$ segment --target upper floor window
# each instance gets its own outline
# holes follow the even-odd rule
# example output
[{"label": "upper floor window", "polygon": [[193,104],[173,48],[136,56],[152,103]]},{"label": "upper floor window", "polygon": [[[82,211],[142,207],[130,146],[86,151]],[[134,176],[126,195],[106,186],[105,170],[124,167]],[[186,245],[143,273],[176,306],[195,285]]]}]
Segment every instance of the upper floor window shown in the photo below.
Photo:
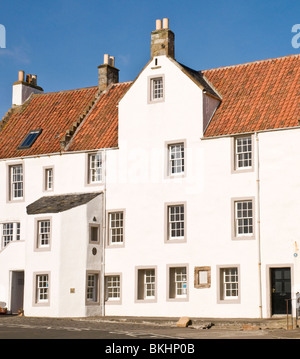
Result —
[{"label": "upper floor window", "polygon": [[18,222],[14,222],[16,223],[10,222],[12,223],[6,223],[0,224],[1,232],[1,243],[0,247],[5,248],[10,242],[20,240],[20,223]]},{"label": "upper floor window", "polygon": [[109,234],[109,245],[123,245],[124,241],[124,214],[123,210],[118,212],[113,212],[109,213],[108,218],[109,224],[108,222]]},{"label": "upper floor window", "polygon": [[54,186],[53,185],[53,168],[47,168],[45,169],[44,178],[44,190],[47,191],[52,191]]},{"label": "upper floor window", "polygon": [[244,238],[249,239],[254,239],[254,199],[233,199],[234,222],[233,235],[234,239]]},{"label": "upper floor window", "polygon": [[14,165],[9,167],[9,194],[10,200],[14,200],[23,199],[23,192],[24,188],[23,179],[23,168],[22,164],[18,164],[20,165]]},{"label": "upper floor window", "polygon": [[253,162],[253,149],[252,136],[245,136],[241,137],[235,138],[235,170],[248,170],[252,168]]},{"label": "upper floor window", "polygon": [[169,227],[169,238],[170,240],[175,239],[184,239],[184,205],[173,205],[175,206],[170,206],[168,207]]},{"label": "upper floor window", "polygon": [[168,146],[169,164],[169,176],[175,176],[173,175],[183,174],[185,169],[185,164],[184,162],[185,158],[184,147],[184,143],[179,143],[175,144],[171,144]]},{"label": "upper floor window", "polygon": [[46,248],[50,247],[51,231],[51,224],[50,219],[45,219],[47,220],[41,220],[37,222],[38,226],[38,235],[37,242],[38,248]]},{"label": "upper floor window", "polygon": [[89,159],[88,164],[89,168],[88,169],[88,181],[90,184],[94,184],[102,182],[102,154],[100,153],[95,153],[97,154],[93,154],[89,155]]},{"label": "upper floor window", "polygon": [[165,93],[164,86],[164,76],[162,75],[158,76],[149,78],[149,103],[152,103],[164,101],[164,91]]}]

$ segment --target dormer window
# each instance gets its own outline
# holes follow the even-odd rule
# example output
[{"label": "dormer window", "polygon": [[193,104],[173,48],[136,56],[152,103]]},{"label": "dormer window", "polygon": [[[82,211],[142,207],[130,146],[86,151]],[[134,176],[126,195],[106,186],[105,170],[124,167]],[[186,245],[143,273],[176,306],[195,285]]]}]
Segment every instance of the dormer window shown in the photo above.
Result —
[{"label": "dormer window", "polygon": [[18,148],[19,149],[27,149],[31,147],[34,143],[40,134],[41,134],[42,130],[40,129],[36,130],[31,130],[27,135],[21,144]]}]

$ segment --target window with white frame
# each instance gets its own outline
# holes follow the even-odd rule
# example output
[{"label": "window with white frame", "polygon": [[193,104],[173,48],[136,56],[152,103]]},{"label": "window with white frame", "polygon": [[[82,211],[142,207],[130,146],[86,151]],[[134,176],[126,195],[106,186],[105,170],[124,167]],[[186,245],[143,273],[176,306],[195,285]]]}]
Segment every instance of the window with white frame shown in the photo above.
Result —
[{"label": "window with white frame", "polygon": [[251,169],[252,167],[252,158],[253,150],[252,139],[251,135],[246,137],[240,137],[235,139],[235,170]]},{"label": "window with white frame", "polygon": [[239,293],[238,267],[233,267],[231,268],[222,268],[221,271],[221,299],[225,300],[232,299],[238,299]]},{"label": "window with white frame", "polygon": [[98,284],[99,278],[98,274],[94,273],[88,273],[87,276],[87,292],[86,297],[87,303],[93,303],[98,302],[98,290],[99,282]]},{"label": "window with white frame", "polygon": [[184,210],[185,206],[182,204],[178,204],[180,205],[172,205],[168,206],[168,240],[182,240],[184,239],[185,231],[185,215]]},{"label": "window with white frame", "polygon": [[243,200],[239,201],[235,201],[234,203],[235,209],[235,235],[236,237],[245,236],[253,236],[254,233],[253,228],[253,221],[254,223],[253,216],[254,216],[253,201],[251,200]]},{"label": "window with white frame", "polygon": [[49,300],[49,278],[48,274],[40,274],[36,276],[36,302],[39,303],[47,303]]},{"label": "window with white frame", "polygon": [[157,77],[151,79],[150,88],[151,86],[150,92],[151,90],[150,99],[150,100],[154,102],[163,100],[164,96],[164,84],[163,77]]},{"label": "window with white frame", "polygon": [[184,160],[185,161],[184,143],[178,143],[176,144],[171,144],[168,146],[169,164],[169,176],[174,176],[182,174],[184,174],[185,166]]},{"label": "window with white frame", "polygon": [[121,288],[120,275],[110,275],[105,277],[106,295],[106,300],[109,301],[119,301],[121,297]]},{"label": "window with white frame", "polygon": [[37,222],[38,230],[37,229],[38,237],[37,239],[38,243],[38,248],[47,248],[50,246],[51,232],[51,222],[48,218],[47,220],[40,220]]},{"label": "window with white frame", "polygon": [[9,171],[10,191],[10,200],[15,200],[22,199],[23,197],[23,167],[20,163],[20,165],[14,165],[9,167]]},{"label": "window with white frame", "polygon": [[153,268],[145,269],[138,269],[138,300],[154,300],[156,296],[156,282],[155,269]]},{"label": "window with white frame", "polygon": [[102,153],[99,152],[99,153],[89,155],[89,182],[90,184],[94,184],[102,182]]},{"label": "window with white frame", "polygon": [[187,268],[185,267],[173,267],[169,268],[169,298],[172,299],[183,299],[187,298]]},{"label": "window with white frame", "polygon": [[124,240],[124,214],[121,210],[117,212],[111,212],[108,217],[109,219],[109,243],[110,245],[114,245],[123,244]]},{"label": "window with white frame", "polygon": [[20,240],[20,223],[18,222],[11,222],[9,223],[4,223],[0,224],[1,236],[1,242],[0,249],[1,247],[3,248],[7,246],[10,242]]},{"label": "window with white frame", "polygon": [[53,168],[46,168],[45,171],[45,191],[52,191],[53,189]]}]

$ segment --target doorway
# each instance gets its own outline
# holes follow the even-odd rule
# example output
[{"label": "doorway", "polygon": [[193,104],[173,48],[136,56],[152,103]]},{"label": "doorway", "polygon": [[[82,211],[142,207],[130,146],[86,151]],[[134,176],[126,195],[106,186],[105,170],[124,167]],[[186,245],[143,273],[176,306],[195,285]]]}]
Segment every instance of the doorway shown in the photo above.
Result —
[{"label": "doorway", "polygon": [[11,313],[13,314],[18,313],[18,309],[23,309],[24,287],[24,271],[12,271],[11,274]]},{"label": "doorway", "polygon": [[[272,315],[281,314],[287,314],[287,309],[289,314],[291,314],[291,269],[287,267],[285,268],[272,268],[270,273],[271,277],[271,301]],[[287,304],[288,301],[288,306]]]}]

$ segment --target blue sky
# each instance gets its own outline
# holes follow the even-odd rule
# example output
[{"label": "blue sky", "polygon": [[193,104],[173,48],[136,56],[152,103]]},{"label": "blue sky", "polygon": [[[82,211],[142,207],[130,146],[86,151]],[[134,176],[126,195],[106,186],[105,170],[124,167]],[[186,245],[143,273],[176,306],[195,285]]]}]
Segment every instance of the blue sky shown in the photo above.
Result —
[{"label": "blue sky", "polygon": [[55,0],[50,1],[26,0],[0,0],[0,24],[4,25],[6,30],[6,48],[0,48],[0,121],[11,105],[12,85],[17,79],[19,70],[38,75],[38,83],[46,92],[50,92],[97,85],[98,77],[97,66],[103,63],[103,55],[107,53],[116,57],[116,65],[120,70],[120,81],[134,80],[144,66],[150,60],[150,34],[155,28],[155,19],[169,18],[171,30],[175,32],[175,54],[176,60],[197,70],[207,69],[299,53],[300,49],[293,48],[291,42],[294,35],[291,31],[294,24],[300,24],[300,4],[299,0],[177,0]]}]

